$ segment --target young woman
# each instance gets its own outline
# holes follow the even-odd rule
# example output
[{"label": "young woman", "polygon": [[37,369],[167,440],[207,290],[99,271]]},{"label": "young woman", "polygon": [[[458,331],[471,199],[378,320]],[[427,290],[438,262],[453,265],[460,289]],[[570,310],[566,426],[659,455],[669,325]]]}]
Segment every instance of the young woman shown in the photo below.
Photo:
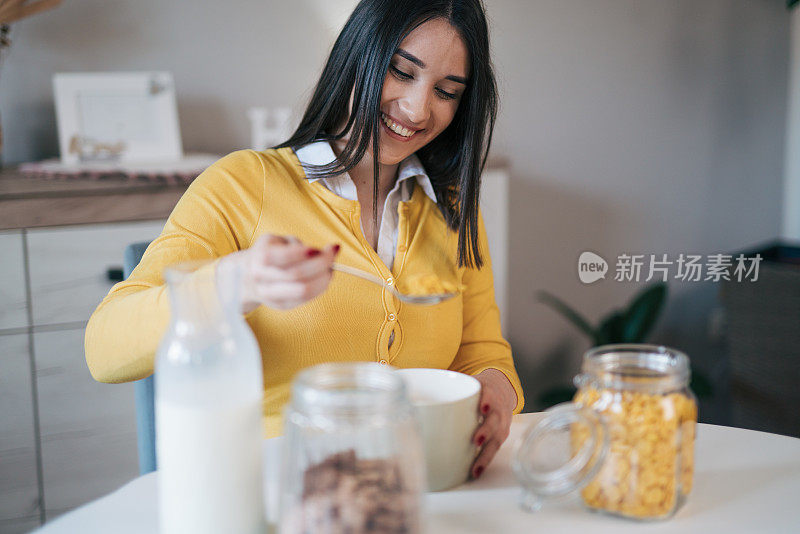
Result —
[{"label": "young woman", "polygon": [[[404,367],[434,367],[472,374],[483,384],[480,407],[485,419],[472,438],[482,451],[474,463],[472,476],[479,477],[509,433],[512,414],[522,409],[523,397],[508,343],[502,338],[484,227],[478,208],[480,176],[489,147],[496,110],[496,88],[489,58],[487,23],[479,0],[361,0],[339,35],[299,127],[289,140],[272,150],[235,152],[219,160],[194,181],[130,278],[114,287],[92,316],[86,331],[86,358],[94,378],[107,382],[135,380],[152,374],[154,355],[169,316],[162,274],[163,267],[187,259],[219,258],[219,263],[242,268],[242,309],[259,342],[263,357],[265,431],[268,436],[280,433],[280,412],[289,397],[289,384],[299,369],[322,362],[364,360]],[[463,288],[459,296],[434,306],[405,305],[375,284],[331,271],[333,260],[374,273],[401,288],[416,277],[432,273],[445,283]]]}]

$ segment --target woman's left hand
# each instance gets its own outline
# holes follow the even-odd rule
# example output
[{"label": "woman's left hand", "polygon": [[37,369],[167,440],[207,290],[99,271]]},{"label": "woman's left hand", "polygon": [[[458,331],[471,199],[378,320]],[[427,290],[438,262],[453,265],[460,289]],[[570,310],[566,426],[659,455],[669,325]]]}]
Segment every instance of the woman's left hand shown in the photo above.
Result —
[{"label": "woman's left hand", "polygon": [[487,369],[475,376],[480,382],[482,387],[479,405],[479,410],[483,418],[482,424],[478,427],[473,436],[474,443],[480,448],[480,452],[473,464],[471,472],[473,478],[478,478],[492,460],[502,444],[509,434],[513,411],[517,403],[517,395],[507,377],[497,369]]}]

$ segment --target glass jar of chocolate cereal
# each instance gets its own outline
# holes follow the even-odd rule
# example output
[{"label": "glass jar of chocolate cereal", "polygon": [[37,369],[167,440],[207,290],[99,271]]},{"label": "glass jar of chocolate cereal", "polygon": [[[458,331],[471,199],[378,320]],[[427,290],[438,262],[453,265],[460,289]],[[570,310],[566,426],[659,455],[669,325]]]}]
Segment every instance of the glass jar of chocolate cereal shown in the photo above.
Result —
[{"label": "glass jar of chocolate cereal", "polygon": [[538,510],[546,499],[565,497],[578,491],[583,505],[593,511],[640,520],[657,520],[669,518],[681,507],[692,488],[694,443],[697,418],[697,402],[688,385],[690,377],[688,357],[681,352],[661,346],[636,344],[602,345],[585,353],[581,374],[574,379],[578,389],[572,403],[558,405],[546,411],[543,418],[526,431],[518,446],[513,463],[514,472],[523,486],[522,506],[530,511]]},{"label": "glass jar of chocolate cereal", "polygon": [[285,433],[282,456],[280,533],[285,534],[414,534],[420,532],[421,504],[425,481],[423,449],[417,421],[414,417],[402,377],[390,367],[376,363],[353,362],[323,364],[303,370],[293,381],[291,401],[285,412]]}]

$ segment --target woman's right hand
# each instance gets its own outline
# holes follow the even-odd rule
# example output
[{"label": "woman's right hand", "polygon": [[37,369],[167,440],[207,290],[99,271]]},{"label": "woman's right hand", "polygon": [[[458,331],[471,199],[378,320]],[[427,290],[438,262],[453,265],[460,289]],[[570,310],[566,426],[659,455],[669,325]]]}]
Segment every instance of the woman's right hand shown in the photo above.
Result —
[{"label": "woman's right hand", "polygon": [[238,266],[241,277],[241,301],[242,313],[249,313],[262,304],[272,309],[289,310],[313,299],[324,292],[330,282],[332,275],[332,265],[339,250],[339,244],[328,245],[321,249],[306,246],[295,238],[267,234],[259,237],[249,249],[230,254],[221,260],[225,264]]}]

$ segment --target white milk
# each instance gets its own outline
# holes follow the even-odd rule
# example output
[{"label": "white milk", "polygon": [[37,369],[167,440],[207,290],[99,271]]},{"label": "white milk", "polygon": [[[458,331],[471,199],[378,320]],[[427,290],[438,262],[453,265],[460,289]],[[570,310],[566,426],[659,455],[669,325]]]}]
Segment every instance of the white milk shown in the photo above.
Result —
[{"label": "white milk", "polygon": [[263,393],[261,355],[255,338],[238,309],[239,270],[228,271],[213,263],[191,263],[167,269],[165,273],[169,288],[172,319],[159,347],[155,369],[156,439],[159,486],[160,534],[261,534],[266,530],[262,481],[262,431],[261,416]]},{"label": "white milk", "polygon": [[264,533],[266,528],[263,507],[261,456],[261,404],[259,399],[248,402],[229,402],[223,405],[221,398],[216,405],[183,405],[159,398],[156,405],[160,530],[161,534]]}]

